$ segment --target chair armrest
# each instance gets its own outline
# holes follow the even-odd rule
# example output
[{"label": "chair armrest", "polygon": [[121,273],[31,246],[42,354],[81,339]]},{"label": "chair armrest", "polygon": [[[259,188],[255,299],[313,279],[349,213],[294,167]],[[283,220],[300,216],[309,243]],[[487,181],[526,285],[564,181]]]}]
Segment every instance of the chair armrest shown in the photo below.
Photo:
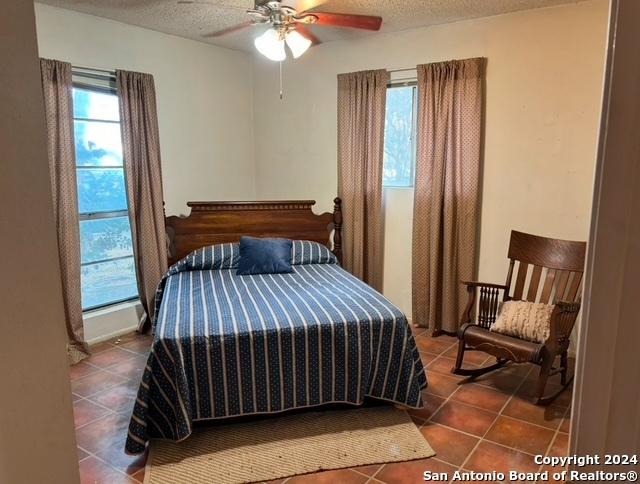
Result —
[{"label": "chair armrest", "polygon": [[460,282],[468,287],[466,288],[471,288],[482,287],[500,289],[506,290],[507,286],[505,285],[492,283],[488,283],[475,281],[462,281]]},{"label": "chair armrest", "polygon": [[550,325],[550,334],[544,345],[564,350],[568,346],[570,337],[581,306],[579,302],[574,302],[558,301],[555,305],[551,316]]},{"label": "chair armrest", "polygon": [[499,291],[507,291],[508,287],[506,285],[473,281],[461,281],[462,284],[466,285],[468,296],[468,302],[461,319],[460,326],[472,323],[472,313],[475,308],[477,293],[480,292],[477,324],[488,329],[496,319],[499,299]]}]

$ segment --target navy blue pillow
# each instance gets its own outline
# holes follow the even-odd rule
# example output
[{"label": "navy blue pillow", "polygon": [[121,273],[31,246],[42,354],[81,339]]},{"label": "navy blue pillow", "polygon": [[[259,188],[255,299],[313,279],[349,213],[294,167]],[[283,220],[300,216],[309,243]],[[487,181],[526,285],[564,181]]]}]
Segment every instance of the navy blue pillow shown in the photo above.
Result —
[{"label": "navy blue pillow", "polygon": [[293,272],[291,261],[292,257],[292,241],[287,239],[269,238],[256,238],[243,236],[240,240],[239,249],[239,257],[238,268],[236,274],[241,275],[285,273],[289,273]]}]

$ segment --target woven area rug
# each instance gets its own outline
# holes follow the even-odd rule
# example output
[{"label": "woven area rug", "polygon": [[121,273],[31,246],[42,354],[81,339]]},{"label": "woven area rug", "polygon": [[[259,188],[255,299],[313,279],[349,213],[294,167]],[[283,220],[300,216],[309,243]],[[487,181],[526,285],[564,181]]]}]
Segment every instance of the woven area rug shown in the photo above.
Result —
[{"label": "woven area rug", "polygon": [[429,457],[436,454],[406,413],[393,407],[381,406],[348,410],[304,413],[249,422],[221,425],[198,430],[183,442],[154,441],[151,445],[145,476],[144,484],[188,484],[211,483],[222,484],[260,482],[318,471],[381,463],[404,461]]}]

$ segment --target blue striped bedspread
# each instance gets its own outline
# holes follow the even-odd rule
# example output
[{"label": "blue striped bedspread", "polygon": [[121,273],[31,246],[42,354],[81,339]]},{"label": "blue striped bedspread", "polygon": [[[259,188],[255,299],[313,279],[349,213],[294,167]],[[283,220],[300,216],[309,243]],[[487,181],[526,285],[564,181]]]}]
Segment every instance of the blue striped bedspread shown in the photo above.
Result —
[{"label": "blue striped bedspread", "polygon": [[332,257],[314,257],[311,264],[294,254],[294,273],[242,276],[235,275],[236,248],[230,248],[226,257],[222,248],[213,261],[204,248],[173,266],[163,280],[158,291],[154,339],[132,414],[125,451],[131,455],[143,452],[150,438],[181,440],[191,435],[194,422],[243,415],[273,413],[331,403],[362,404],[365,396],[413,407],[422,407],[421,392],[428,383],[412,333],[403,313],[380,294],[341,268]]}]

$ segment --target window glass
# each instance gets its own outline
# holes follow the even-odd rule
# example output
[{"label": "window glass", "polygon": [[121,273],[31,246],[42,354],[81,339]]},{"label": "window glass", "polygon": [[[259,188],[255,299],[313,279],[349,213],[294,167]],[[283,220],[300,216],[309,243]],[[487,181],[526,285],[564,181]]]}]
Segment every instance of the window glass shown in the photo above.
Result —
[{"label": "window glass", "polygon": [[137,287],[125,183],[117,96],[102,89],[97,92],[81,86],[73,89],[74,109],[74,128],[76,159],[76,171],[80,228],[82,304],[84,310],[100,307],[137,297]]},{"label": "window glass", "polygon": [[119,122],[119,105],[117,96],[111,93],[79,88],[74,88],[73,92],[74,118],[88,119]]},{"label": "window glass", "polygon": [[137,295],[137,288],[133,256],[126,258],[85,265],[81,267],[82,298],[83,308],[88,309],[104,306],[113,303],[131,299]]},{"label": "window glass", "polygon": [[127,209],[127,203],[123,168],[86,168],[78,167],[77,172],[78,200],[79,210],[81,214],[100,212],[109,212],[122,211]]},{"label": "window glass", "polygon": [[122,166],[122,151],[120,127],[119,123],[113,122],[90,121],[74,120],[74,127],[75,144],[76,156],[76,164],[83,166]]},{"label": "window glass", "polygon": [[82,220],[80,223],[80,232],[82,263],[85,264],[115,258],[133,255],[131,232],[128,216],[121,217],[105,218],[89,220]]},{"label": "window glass", "polygon": [[383,186],[408,187],[413,186],[416,147],[415,146],[415,86],[389,87],[387,91],[383,169]]}]

